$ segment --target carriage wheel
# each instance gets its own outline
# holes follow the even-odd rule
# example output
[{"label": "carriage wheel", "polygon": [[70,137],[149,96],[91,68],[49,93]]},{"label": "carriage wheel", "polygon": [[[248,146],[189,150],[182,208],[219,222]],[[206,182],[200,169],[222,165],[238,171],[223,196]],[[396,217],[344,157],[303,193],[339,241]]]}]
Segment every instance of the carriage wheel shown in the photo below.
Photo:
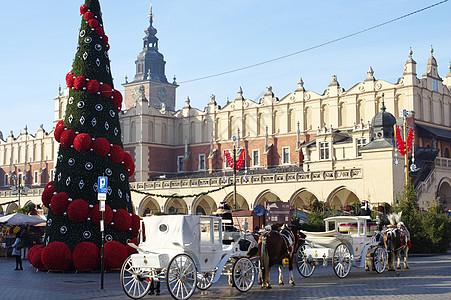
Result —
[{"label": "carriage wheel", "polygon": [[173,298],[178,299],[187,299],[191,297],[195,290],[197,282],[197,272],[195,264],[191,257],[185,254],[179,254],[172,259],[169,264],[166,276],[167,286],[170,293]]},{"label": "carriage wheel", "polygon": [[342,243],[337,246],[334,250],[333,257],[333,268],[335,273],[339,278],[343,278],[347,276],[351,268],[351,254],[349,249],[348,246]]},{"label": "carriage wheel", "polygon": [[135,299],[139,299],[145,296],[148,292],[150,288],[151,281],[149,277],[144,275],[142,271],[139,267],[133,267],[131,257],[128,257],[122,266],[120,276],[121,284],[124,291],[128,297]]},{"label": "carriage wheel", "polygon": [[199,288],[201,290],[207,290],[213,283],[212,281],[215,275],[215,272],[211,271],[213,272],[198,273],[197,276],[197,288]]},{"label": "carriage wheel", "polygon": [[373,266],[377,273],[383,273],[386,268],[388,261],[388,253],[386,249],[378,246],[374,252],[373,261]]},{"label": "carriage wheel", "polygon": [[310,245],[304,244],[297,248],[298,249],[296,253],[296,260],[297,268],[299,272],[302,276],[306,278],[311,276],[312,275],[314,271],[316,266],[314,261],[310,259],[307,258],[304,251],[307,249],[313,248]]},{"label": "carriage wheel", "polygon": [[245,257],[242,257],[237,260],[233,266],[232,275],[233,282],[236,288],[241,292],[245,292],[252,288],[256,275],[256,269],[254,265],[251,260]]}]

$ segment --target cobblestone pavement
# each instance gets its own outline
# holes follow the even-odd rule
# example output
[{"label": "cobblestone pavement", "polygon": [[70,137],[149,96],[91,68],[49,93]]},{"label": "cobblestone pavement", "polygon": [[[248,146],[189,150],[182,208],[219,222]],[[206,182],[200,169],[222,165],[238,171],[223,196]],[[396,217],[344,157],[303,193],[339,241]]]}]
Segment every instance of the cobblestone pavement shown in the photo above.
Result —
[{"label": "cobblestone pavement", "polygon": [[[298,272],[294,271],[296,286],[285,285],[280,287],[277,283],[277,271],[274,267],[271,274],[271,281],[273,288],[269,290],[263,290],[255,283],[254,287],[247,293],[241,293],[227,285],[227,278],[224,276],[207,291],[196,291],[191,299],[217,299],[221,298],[234,299],[399,299],[451,299],[451,254],[436,256],[421,256],[409,257],[410,269],[380,274],[353,268],[346,278],[340,279],[335,276],[331,266],[316,269],[311,278],[302,278]],[[105,273],[105,290],[100,290],[100,273],[55,273],[37,272],[24,260],[24,271],[14,271],[15,260],[2,258],[0,262],[0,299],[30,299],[37,300],[44,299],[48,300],[55,299],[106,299],[110,300],[129,299],[124,293],[120,284],[119,273]],[[147,296],[142,299],[172,299],[164,288],[160,296]],[[287,284],[288,280],[288,270],[284,268],[284,276]]]}]

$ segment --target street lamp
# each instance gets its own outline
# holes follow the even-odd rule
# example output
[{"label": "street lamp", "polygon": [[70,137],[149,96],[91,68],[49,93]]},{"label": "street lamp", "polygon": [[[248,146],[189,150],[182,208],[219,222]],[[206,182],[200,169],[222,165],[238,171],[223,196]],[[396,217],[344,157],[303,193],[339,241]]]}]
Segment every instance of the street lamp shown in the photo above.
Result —
[{"label": "street lamp", "polygon": [[[26,181],[26,177],[24,174],[23,178],[18,178],[16,174],[15,173],[12,177],[15,183],[15,185],[11,187],[12,193],[14,195],[18,195],[18,206],[21,207],[20,202],[20,196],[22,195],[26,196],[29,189],[29,188],[22,184],[22,180],[24,182]],[[20,172],[20,169],[17,170]]]}]

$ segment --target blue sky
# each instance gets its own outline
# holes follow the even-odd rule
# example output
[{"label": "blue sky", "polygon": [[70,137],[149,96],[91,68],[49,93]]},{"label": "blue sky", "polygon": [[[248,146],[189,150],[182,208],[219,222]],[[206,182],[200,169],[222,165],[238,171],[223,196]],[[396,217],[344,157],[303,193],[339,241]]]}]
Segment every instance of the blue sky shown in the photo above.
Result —
[{"label": "blue sky", "polygon": [[[410,0],[365,1],[235,0],[222,1],[204,0],[153,0],[154,24],[158,31],[160,52],[165,56],[167,77],[171,82],[174,75],[181,82],[250,65],[299,51],[373,26],[436,3],[441,0],[414,1]],[[207,105],[211,94],[215,94],[217,103],[223,106],[228,98],[232,101],[241,85],[245,98],[258,99],[270,84],[279,99],[296,89],[298,80],[302,76],[305,88],[322,94],[331,81],[331,75],[337,75],[341,86],[346,89],[365,79],[368,68],[372,66],[376,78],[395,83],[402,74],[403,64],[408,59],[409,46],[413,49],[419,78],[425,72],[432,43],[442,79],[449,73],[448,65],[451,58],[450,19],[451,0],[425,11],[353,37],[287,58],[242,71],[199,81],[181,84],[177,91],[177,108],[183,107],[186,96],[190,97],[192,106],[202,110]],[[6,139],[12,129],[16,138],[26,124],[33,135],[42,123],[47,132],[51,131],[54,107],[53,99],[57,94],[59,84],[64,87],[66,73],[70,70],[77,43],[77,32],[80,24],[79,7],[84,1],[26,0],[2,2],[0,62],[0,129]],[[142,49],[143,30],[148,27],[149,0],[129,1],[109,0],[101,2],[105,30],[110,42],[111,67],[116,88],[122,90],[125,74],[130,78],[134,77],[136,56]]]}]

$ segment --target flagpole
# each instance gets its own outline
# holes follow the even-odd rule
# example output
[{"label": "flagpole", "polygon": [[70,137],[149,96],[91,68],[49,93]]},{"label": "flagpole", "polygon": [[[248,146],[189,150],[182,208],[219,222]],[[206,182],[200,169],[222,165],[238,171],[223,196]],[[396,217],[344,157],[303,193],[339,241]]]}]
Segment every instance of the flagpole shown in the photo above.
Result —
[{"label": "flagpole", "polygon": [[233,174],[234,192],[234,209],[235,211],[237,207],[236,206],[236,145],[234,140],[233,147]]}]

